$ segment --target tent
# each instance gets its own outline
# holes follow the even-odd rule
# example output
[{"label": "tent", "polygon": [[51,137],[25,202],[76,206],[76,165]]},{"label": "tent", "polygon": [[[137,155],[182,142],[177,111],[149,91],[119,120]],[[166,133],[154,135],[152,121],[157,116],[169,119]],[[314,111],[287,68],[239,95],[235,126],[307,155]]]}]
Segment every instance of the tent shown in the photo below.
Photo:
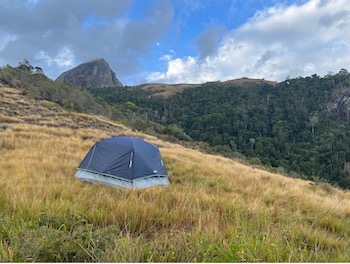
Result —
[{"label": "tent", "polygon": [[76,177],[82,180],[96,183],[100,183],[116,187],[133,188],[144,188],[156,185],[168,185],[169,183],[167,171],[158,148],[158,147],[143,140],[135,137],[122,136],[105,139],[96,143],[85,156],[78,167]]}]

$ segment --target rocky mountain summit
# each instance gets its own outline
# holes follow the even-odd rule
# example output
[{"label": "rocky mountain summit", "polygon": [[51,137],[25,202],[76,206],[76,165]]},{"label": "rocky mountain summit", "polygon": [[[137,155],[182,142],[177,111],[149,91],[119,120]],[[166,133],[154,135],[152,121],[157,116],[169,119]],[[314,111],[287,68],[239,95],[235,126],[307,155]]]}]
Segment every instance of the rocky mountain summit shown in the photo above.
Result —
[{"label": "rocky mountain summit", "polygon": [[61,82],[69,84],[73,86],[81,87],[85,88],[96,87],[119,87],[123,86],[121,82],[116,78],[116,75],[110,67],[108,63],[102,58],[87,62],[83,63],[74,68],[63,73],[56,79],[57,82]]}]

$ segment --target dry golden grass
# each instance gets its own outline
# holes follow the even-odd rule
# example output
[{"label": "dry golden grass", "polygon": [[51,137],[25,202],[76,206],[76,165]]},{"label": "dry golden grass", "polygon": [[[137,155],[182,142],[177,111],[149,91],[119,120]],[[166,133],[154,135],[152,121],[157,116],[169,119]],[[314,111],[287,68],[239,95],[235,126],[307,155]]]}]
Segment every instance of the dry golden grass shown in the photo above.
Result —
[{"label": "dry golden grass", "polygon": [[271,81],[262,79],[244,78],[240,78],[236,79],[230,80],[223,82],[224,85],[236,85],[245,86],[261,84],[266,84],[275,85],[278,83],[274,81]]},{"label": "dry golden grass", "polygon": [[[309,246],[328,249],[335,258],[339,252],[347,252],[349,230],[350,202],[350,193],[328,186],[312,185],[305,181],[288,178],[246,166],[225,158],[206,154],[177,145],[161,141],[155,138],[143,135],[145,139],[160,146],[170,175],[171,186],[165,188],[157,187],[144,190],[131,191],[84,183],[77,180],[74,175],[77,166],[91,146],[99,139],[111,136],[109,132],[90,129],[73,130],[65,128],[60,129],[31,125],[15,124],[0,135],[0,167],[1,191],[8,207],[25,221],[39,219],[43,215],[55,216],[64,219],[76,218],[99,227],[118,226],[119,231],[146,237],[160,236],[169,239],[173,242],[177,232],[184,234],[192,233],[194,237],[204,234],[225,241],[238,236],[247,246],[261,235],[265,236],[266,248],[286,241],[301,240]],[[253,248],[253,252],[247,253],[250,261],[263,261],[274,260],[263,254],[265,250]],[[302,254],[296,248],[290,258],[295,262]],[[69,220],[62,222],[69,226]],[[175,249],[181,245],[174,245]]]},{"label": "dry golden grass", "polygon": [[147,83],[149,84],[145,84],[137,86],[137,89],[140,89],[145,91],[152,92],[152,95],[156,96],[160,96],[166,98],[167,98],[179,92],[181,92],[186,89],[198,87],[200,85],[198,84],[169,84],[151,83]]},{"label": "dry golden grass", "polygon": [[[190,88],[195,88],[201,85],[202,84],[185,84],[187,83],[179,84],[172,84],[152,83],[147,83],[149,84],[145,84],[137,86],[137,89],[139,89],[150,92],[155,96],[160,96],[166,98]],[[266,83],[271,85],[275,85],[276,83],[277,82],[260,79],[242,78],[230,80],[221,83],[226,86],[247,86],[251,85],[264,84]]]},{"label": "dry golden grass", "polygon": [[[267,262],[348,261],[350,257],[349,247],[350,225],[350,193],[324,184],[314,184],[298,179],[289,178],[259,169],[250,167],[220,156],[206,154],[123,128],[99,117],[78,114],[63,113],[64,122],[78,120],[80,125],[59,127],[47,124],[19,123],[10,118],[5,120],[6,126],[0,133],[0,201],[2,205],[0,213],[0,261],[120,261],[127,262],[150,261],[191,261],[250,261]],[[126,190],[80,182],[75,177],[76,168],[91,146],[100,139],[122,134],[135,135],[159,146],[168,170],[171,183],[169,187],[157,187],[141,190]],[[88,124],[93,121],[95,125],[92,129],[83,124],[85,120]],[[25,120],[25,116],[20,116],[21,121]]]}]

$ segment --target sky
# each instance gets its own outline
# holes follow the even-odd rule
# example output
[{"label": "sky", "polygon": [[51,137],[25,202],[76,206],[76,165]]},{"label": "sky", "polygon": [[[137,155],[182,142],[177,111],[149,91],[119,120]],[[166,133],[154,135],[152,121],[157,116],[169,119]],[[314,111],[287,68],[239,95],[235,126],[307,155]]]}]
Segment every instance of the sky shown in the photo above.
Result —
[{"label": "sky", "polygon": [[332,72],[337,73],[341,69],[350,69],[350,5],[349,0],[145,0],[0,0],[0,66],[8,65],[15,66],[26,58],[32,66],[41,67],[46,75],[54,80],[62,73],[82,63],[99,58],[104,58],[122,83],[129,86],[147,83],[201,83],[213,81],[223,81],[244,77],[280,81],[290,78],[309,76],[315,74],[323,76]]}]

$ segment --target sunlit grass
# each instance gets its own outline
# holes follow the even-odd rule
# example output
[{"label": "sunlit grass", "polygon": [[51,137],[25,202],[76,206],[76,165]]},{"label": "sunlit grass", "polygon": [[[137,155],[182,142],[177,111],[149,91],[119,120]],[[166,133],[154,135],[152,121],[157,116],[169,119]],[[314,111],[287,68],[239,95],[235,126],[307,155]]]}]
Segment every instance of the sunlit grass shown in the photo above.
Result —
[{"label": "sunlit grass", "polygon": [[[297,179],[288,178],[244,165],[229,159],[204,153],[129,130],[98,117],[81,114],[62,112],[56,115],[51,113],[40,124],[39,114],[30,113],[26,116],[0,117],[0,160],[0,261],[23,261],[48,262],[52,261],[147,262],[234,262],[238,261],[259,262],[338,262],[350,261],[350,193],[324,184],[317,184]],[[167,187],[156,187],[140,190],[126,190],[80,182],[75,176],[77,166],[94,143],[104,138],[125,134],[138,136],[159,146],[168,170],[171,184]],[[36,118],[35,124],[26,124],[26,119]],[[3,101],[12,101],[3,95]]]},{"label": "sunlit grass", "polygon": [[[147,140],[160,146],[170,177],[171,185],[167,187],[157,187],[135,191],[111,188],[101,185],[94,185],[78,181],[75,177],[76,167],[89,149],[99,139],[112,136],[110,132],[88,129],[51,128],[33,125],[13,124],[11,128],[0,133],[1,227],[2,243],[0,247],[0,257],[2,261],[133,261],[305,261],[345,261],[349,259],[350,211],[350,193],[329,186],[313,185],[305,181],[285,177],[249,167],[219,156],[209,155],[177,145],[161,141],[156,138],[139,134]],[[64,248],[56,243],[63,243]]]}]

